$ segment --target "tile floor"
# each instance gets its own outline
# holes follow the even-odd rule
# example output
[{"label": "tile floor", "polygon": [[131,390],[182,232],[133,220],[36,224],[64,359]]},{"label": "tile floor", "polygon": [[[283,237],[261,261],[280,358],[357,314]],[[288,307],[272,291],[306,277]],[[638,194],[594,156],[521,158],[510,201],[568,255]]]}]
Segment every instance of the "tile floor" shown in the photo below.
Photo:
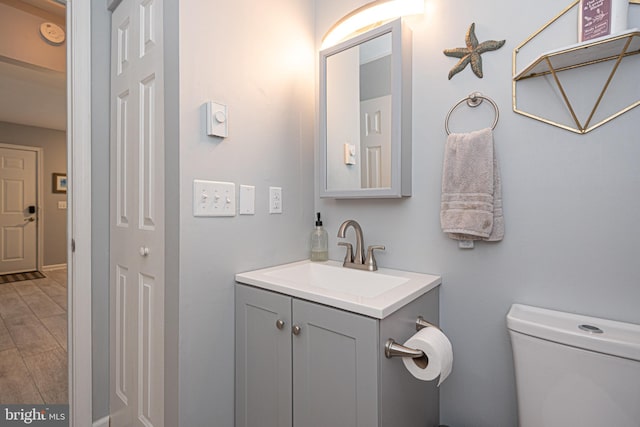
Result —
[{"label": "tile floor", "polygon": [[68,404],[67,335],[67,308],[66,269],[45,272],[46,278],[19,282],[0,284],[0,404]]}]

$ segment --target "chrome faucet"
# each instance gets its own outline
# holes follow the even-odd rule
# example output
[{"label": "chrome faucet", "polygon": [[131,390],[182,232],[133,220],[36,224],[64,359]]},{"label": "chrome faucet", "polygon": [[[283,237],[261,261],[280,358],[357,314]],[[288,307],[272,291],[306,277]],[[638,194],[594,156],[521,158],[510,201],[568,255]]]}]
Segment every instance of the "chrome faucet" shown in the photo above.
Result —
[{"label": "chrome faucet", "polygon": [[372,271],[377,271],[377,264],[374,255],[374,250],[379,249],[383,250],[386,248],[381,245],[373,245],[368,247],[366,257],[364,256],[363,249],[364,245],[362,229],[356,220],[348,220],[343,222],[338,231],[337,237],[341,238],[345,238],[346,232],[350,226],[354,229],[356,236],[356,249],[354,255],[352,244],[347,242],[339,242],[338,245],[346,247],[346,252],[343,264],[344,267]]}]

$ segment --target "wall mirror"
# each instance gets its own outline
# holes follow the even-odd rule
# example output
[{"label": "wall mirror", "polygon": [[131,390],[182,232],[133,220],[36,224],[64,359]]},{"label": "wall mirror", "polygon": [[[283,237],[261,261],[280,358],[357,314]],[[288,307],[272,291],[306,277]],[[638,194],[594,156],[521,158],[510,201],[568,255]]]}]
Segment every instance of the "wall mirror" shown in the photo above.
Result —
[{"label": "wall mirror", "polygon": [[391,198],[411,195],[411,33],[401,19],[397,19],[320,52],[320,196],[336,198]]}]

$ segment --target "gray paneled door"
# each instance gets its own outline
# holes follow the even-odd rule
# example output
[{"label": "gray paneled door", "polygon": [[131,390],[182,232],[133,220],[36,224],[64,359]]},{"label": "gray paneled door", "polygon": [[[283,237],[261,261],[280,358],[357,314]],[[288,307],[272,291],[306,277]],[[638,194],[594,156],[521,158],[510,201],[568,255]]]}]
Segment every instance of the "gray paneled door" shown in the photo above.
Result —
[{"label": "gray paneled door", "polygon": [[110,212],[110,427],[164,427],[164,155],[163,0],[123,0],[113,12],[111,27],[111,87]]},{"label": "gray paneled door", "polygon": [[248,286],[236,285],[236,427],[373,427],[378,425],[378,357],[377,320]]},{"label": "gray paneled door", "polygon": [[294,325],[299,325],[301,333],[293,338],[293,353],[294,427],[324,427],[331,426],[354,427],[367,427],[378,426],[378,360],[377,331],[378,325],[375,319],[300,300],[293,300],[293,317]]},{"label": "gray paneled door", "polygon": [[243,286],[236,286],[235,316],[236,320],[236,427],[290,427],[292,419],[292,396],[291,383],[292,379],[291,326],[291,298],[283,295]]}]

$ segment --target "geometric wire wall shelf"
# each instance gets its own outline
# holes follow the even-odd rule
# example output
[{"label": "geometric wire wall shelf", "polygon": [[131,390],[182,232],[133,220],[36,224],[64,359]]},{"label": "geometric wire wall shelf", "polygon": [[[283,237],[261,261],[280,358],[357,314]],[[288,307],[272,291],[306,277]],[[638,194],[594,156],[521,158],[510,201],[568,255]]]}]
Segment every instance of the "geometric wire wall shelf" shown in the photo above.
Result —
[{"label": "geometric wire wall shelf", "polygon": [[[614,119],[640,105],[640,99],[592,125],[592,120],[622,60],[626,57],[640,53],[640,30],[632,29],[621,33],[576,44],[560,49],[549,51],[540,55],[521,71],[517,74],[516,61],[518,51],[578,4],[580,0],[576,0],[554,18],[534,33],[514,49],[512,59],[512,70],[513,74],[512,89],[512,102],[514,112],[551,125],[580,134],[584,134]],[[517,87],[519,81],[551,74],[575,124],[575,127],[556,122],[519,109],[517,105]],[[607,61],[616,61],[588,117],[583,123],[578,118],[561,82],[557,73]],[[631,0],[630,3],[640,4],[640,0]]]}]

